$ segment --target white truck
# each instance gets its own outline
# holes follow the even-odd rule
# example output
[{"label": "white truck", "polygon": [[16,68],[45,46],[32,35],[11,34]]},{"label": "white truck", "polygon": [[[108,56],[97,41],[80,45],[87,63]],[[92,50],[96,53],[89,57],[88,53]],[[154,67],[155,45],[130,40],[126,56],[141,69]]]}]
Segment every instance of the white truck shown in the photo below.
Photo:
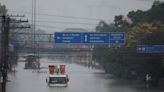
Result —
[{"label": "white truck", "polygon": [[55,67],[57,66],[50,65],[49,68],[49,74],[47,78],[46,79],[47,85],[51,87],[52,86],[66,86],[64,87],[68,86],[69,79],[67,74],[65,74],[65,65],[60,65],[60,68]]}]

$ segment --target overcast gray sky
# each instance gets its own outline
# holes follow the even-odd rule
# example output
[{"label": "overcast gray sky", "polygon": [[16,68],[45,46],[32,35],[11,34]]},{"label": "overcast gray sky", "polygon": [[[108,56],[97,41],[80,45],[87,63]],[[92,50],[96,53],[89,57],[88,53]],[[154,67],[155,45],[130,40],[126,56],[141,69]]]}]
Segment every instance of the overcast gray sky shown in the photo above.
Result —
[{"label": "overcast gray sky", "polygon": [[[41,28],[46,30],[48,32],[61,31],[65,29],[63,28],[85,28],[90,30],[88,31],[92,31],[95,27],[95,23],[96,25],[98,22],[98,20],[88,20],[91,19],[100,19],[108,21],[106,22],[111,22],[114,18],[115,15],[121,15],[119,14],[126,15],[129,11],[134,10],[140,9],[142,10],[146,10],[150,8],[153,2],[153,0],[36,0],[36,13],[40,13],[37,15],[36,16],[36,21],[43,21],[41,22],[36,22],[37,28]],[[20,12],[24,12],[26,16],[29,20],[31,20],[31,16],[30,12],[32,11],[32,0],[0,0],[1,3],[6,5],[9,10],[10,13],[13,14],[24,14]],[[78,18],[69,18],[71,17],[80,17]],[[56,15],[54,16],[47,16],[49,15]],[[41,14],[47,14],[45,15],[39,15]],[[90,18],[88,19],[82,19],[84,18]],[[60,16],[65,16],[63,17],[58,17]],[[70,21],[71,23],[71,24],[69,23]]]}]

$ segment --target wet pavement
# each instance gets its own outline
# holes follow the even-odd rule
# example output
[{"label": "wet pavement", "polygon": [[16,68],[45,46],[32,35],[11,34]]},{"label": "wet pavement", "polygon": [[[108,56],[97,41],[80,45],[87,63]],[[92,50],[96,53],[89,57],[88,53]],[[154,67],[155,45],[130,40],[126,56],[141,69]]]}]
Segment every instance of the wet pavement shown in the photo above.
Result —
[{"label": "wet pavement", "polygon": [[[72,63],[66,63],[59,60],[51,60],[44,58],[43,57],[40,61],[41,63],[41,67],[44,67],[39,72],[36,70],[29,70],[31,69],[25,70],[24,67],[24,62],[19,62],[16,68],[16,72],[14,73],[9,73],[8,78],[11,81],[7,83],[7,92],[163,92],[164,90],[160,88],[147,88],[143,85],[139,85],[134,82],[122,80],[118,80],[111,78],[101,70],[96,69],[88,68]],[[52,64],[56,65],[65,64],[66,66],[66,72],[69,76],[69,80],[68,87],[48,87],[46,83],[46,78],[48,74],[48,68],[45,68],[49,65],[51,65]]]}]

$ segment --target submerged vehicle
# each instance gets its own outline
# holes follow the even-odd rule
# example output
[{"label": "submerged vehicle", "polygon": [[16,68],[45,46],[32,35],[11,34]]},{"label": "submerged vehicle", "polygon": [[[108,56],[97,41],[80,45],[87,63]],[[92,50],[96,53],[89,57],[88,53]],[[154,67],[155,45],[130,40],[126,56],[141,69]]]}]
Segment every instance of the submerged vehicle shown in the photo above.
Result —
[{"label": "submerged vehicle", "polygon": [[26,58],[25,63],[25,68],[23,69],[39,69],[40,67],[39,57],[33,54],[29,54],[24,58]]},{"label": "submerged vehicle", "polygon": [[67,74],[65,74],[65,65],[60,65],[60,68],[57,68],[57,66],[51,65],[49,65],[49,74],[47,78],[46,79],[47,85],[50,86],[64,86],[64,87],[68,86],[69,79]]}]

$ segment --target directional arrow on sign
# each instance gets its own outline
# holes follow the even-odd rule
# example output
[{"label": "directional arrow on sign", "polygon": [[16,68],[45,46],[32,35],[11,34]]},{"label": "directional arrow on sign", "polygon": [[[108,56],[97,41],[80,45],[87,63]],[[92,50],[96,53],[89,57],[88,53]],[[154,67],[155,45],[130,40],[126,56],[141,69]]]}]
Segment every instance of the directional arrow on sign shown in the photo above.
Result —
[{"label": "directional arrow on sign", "polygon": [[118,39],[116,42],[117,43],[119,43]]},{"label": "directional arrow on sign", "polygon": [[88,36],[86,34],[85,36],[85,42],[87,42],[87,40]]},{"label": "directional arrow on sign", "polygon": [[60,37],[57,37],[57,39],[60,39]]},{"label": "directional arrow on sign", "polygon": [[142,48],[138,48],[139,51],[143,49]]}]

